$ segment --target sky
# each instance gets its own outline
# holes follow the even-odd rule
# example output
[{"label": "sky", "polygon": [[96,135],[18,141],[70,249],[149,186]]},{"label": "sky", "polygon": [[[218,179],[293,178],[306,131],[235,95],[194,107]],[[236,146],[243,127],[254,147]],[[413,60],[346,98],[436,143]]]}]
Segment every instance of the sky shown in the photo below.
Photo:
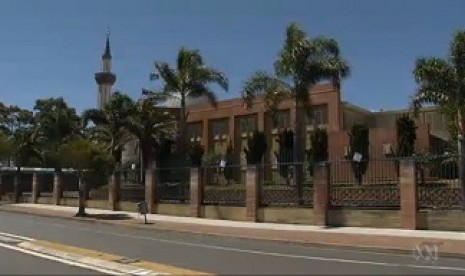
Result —
[{"label": "sky", "polygon": [[450,42],[455,31],[465,28],[465,0],[383,0],[306,0],[236,0],[232,1],[212,0],[166,0],[96,0],[92,1],[62,0],[2,0],[0,4],[0,101],[32,109],[37,98],[62,97],[79,111],[97,106],[97,87],[93,74],[101,69],[101,58],[104,49],[106,28],[110,26],[113,61],[113,72],[118,76],[114,88],[130,95],[135,99],[139,98],[142,87],[153,88],[160,84],[149,80],[149,75],[153,70],[154,61],[159,60],[174,64],[177,52],[182,46],[200,50],[207,64],[224,72],[230,80],[230,90],[226,93],[215,87],[219,99],[238,97],[245,80],[256,70],[272,71],[272,65],[283,43],[286,25],[296,21],[313,37],[322,35],[336,39],[339,43],[343,56],[350,63],[352,75],[342,83],[342,98],[370,110],[405,108],[416,87],[412,72],[416,58],[426,56],[447,56]]}]

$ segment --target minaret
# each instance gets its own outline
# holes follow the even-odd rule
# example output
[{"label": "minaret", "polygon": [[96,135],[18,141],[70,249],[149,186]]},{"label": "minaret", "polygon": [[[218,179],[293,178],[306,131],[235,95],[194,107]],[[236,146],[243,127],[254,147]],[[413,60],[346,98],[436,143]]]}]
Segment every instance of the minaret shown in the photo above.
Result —
[{"label": "minaret", "polygon": [[111,35],[108,28],[107,32],[105,52],[102,56],[102,71],[95,74],[95,79],[98,85],[99,94],[98,95],[98,108],[101,109],[109,102],[112,94],[111,90],[112,86],[116,81],[116,75],[111,72],[111,61],[112,57],[111,55],[109,35]]}]

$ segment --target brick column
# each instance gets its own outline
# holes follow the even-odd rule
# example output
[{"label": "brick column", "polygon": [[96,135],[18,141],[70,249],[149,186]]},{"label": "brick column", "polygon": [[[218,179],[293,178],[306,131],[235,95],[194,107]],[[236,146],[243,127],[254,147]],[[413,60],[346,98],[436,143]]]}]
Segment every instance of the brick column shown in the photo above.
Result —
[{"label": "brick column", "polygon": [[200,168],[191,168],[190,171],[190,212],[191,216],[196,217],[200,217],[200,210],[202,203],[203,190],[202,185],[202,169]]},{"label": "brick column", "polygon": [[254,222],[258,220],[259,193],[259,184],[258,177],[259,173],[256,166],[247,166],[246,177],[246,217],[248,221],[254,221]]},{"label": "brick column", "polygon": [[330,167],[329,163],[321,163],[315,164],[314,171],[314,177],[313,184],[314,188],[313,195],[313,203],[314,223],[315,225],[324,226],[328,225],[328,216],[330,204]]},{"label": "brick column", "polygon": [[37,203],[38,199],[38,198],[40,195],[40,184],[38,174],[39,173],[33,172],[32,177],[32,203]]},{"label": "brick column", "polygon": [[416,165],[414,160],[402,160],[400,163],[400,188],[401,210],[402,223],[404,228],[414,230],[418,228],[418,197],[417,188],[416,169]]},{"label": "brick column", "polygon": [[153,214],[157,213],[158,196],[157,195],[157,171],[153,169],[147,169],[145,173],[145,202],[147,203],[148,211],[149,214]]},{"label": "brick column", "polygon": [[110,178],[109,185],[108,184],[109,190],[108,188],[109,196],[108,194],[109,204],[109,210],[116,211],[120,210],[120,195],[121,177],[121,173],[119,172],[114,172]]},{"label": "brick column", "polygon": [[60,203],[62,196],[62,173],[60,172],[56,172],[54,173],[53,188],[53,204],[56,205],[60,205]]}]

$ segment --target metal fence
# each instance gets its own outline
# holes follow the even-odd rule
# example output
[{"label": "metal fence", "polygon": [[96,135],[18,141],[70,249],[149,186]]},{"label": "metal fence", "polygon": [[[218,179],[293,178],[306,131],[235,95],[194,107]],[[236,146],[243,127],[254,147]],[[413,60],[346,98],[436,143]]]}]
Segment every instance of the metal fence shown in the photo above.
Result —
[{"label": "metal fence", "polygon": [[374,159],[367,162],[356,162],[349,160],[339,160],[331,162],[330,173],[330,206],[335,207],[370,208],[400,208],[400,190],[398,169],[399,159]]},{"label": "metal fence", "polygon": [[[276,206],[285,207],[300,206],[309,207],[313,205],[313,168],[308,164],[301,164],[290,163],[286,164],[273,165],[267,164],[258,167],[260,178],[259,176],[260,198],[259,196],[261,206]],[[301,169],[303,178],[302,194],[299,193],[299,186],[295,184],[294,176],[297,169]]]},{"label": "metal fence", "polygon": [[202,173],[202,182],[203,192],[202,203],[205,205],[216,205],[239,206],[245,206],[246,202],[246,181],[245,177],[246,173],[246,166],[228,166],[222,167],[218,166],[202,167],[201,169]]},{"label": "metal fence", "polygon": [[462,192],[462,188],[459,181],[458,166],[459,156],[455,155],[438,155],[425,159],[418,159],[417,162],[418,199],[420,208],[425,209],[460,209],[463,201]]},{"label": "metal fence", "polygon": [[190,168],[184,167],[179,167],[177,168],[158,168],[157,170],[158,184],[157,189],[158,201],[161,203],[188,203],[190,195],[189,196],[190,186]]}]

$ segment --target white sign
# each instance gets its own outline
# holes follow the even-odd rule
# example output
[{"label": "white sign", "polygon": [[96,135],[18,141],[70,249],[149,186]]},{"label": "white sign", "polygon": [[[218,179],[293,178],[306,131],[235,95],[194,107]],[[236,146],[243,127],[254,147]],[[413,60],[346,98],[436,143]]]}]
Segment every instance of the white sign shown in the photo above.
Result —
[{"label": "white sign", "polygon": [[354,153],[353,157],[353,161],[357,162],[361,162],[363,155],[357,152],[355,153]]},{"label": "white sign", "polygon": [[225,160],[221,160],[220,163],[220,167],[224,168],[226,165],[226,161]]}]

